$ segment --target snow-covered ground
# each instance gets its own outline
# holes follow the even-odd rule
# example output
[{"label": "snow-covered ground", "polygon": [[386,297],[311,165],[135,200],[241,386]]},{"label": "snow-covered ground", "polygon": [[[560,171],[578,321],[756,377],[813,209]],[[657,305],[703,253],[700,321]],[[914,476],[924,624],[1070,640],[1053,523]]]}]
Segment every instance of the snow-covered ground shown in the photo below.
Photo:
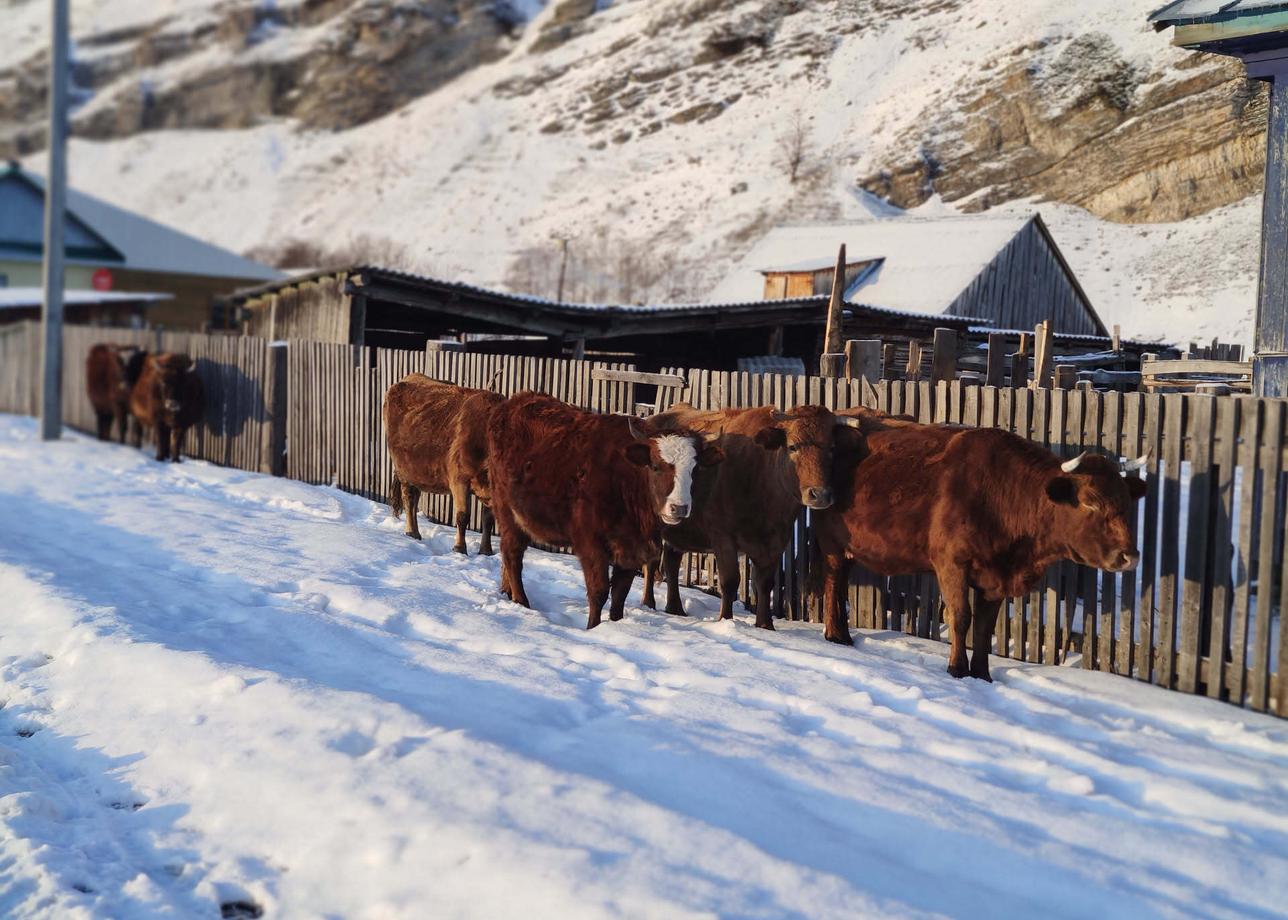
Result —
[{"label": "snow-covered ground", "polygon": [[0,416],[0,908],[3,916],[219,917],[221,903],[259,905],[268,917],[742,917],[970,916],[1272,917],[1288,910],[1288,723],[1081,669],[995,663],[995,685],[947,678],[942,645],[888,634],[864,634],[853,649],[827,645],[816,626],[786,624],[774,635],[712,618],[715,602],[693,593],[687,621],[628,607],[627,620],[585,633],[580,572],[571,558],[531,553],[527,576],[536,611],[520,609],[498,596],[496,559],[452,555],[447,531],[427,526],[425,544],[408,541],[383,507],[339,492],[191,462],[159,466],[143,453],[74,436],[43,446],[30,419]]}]

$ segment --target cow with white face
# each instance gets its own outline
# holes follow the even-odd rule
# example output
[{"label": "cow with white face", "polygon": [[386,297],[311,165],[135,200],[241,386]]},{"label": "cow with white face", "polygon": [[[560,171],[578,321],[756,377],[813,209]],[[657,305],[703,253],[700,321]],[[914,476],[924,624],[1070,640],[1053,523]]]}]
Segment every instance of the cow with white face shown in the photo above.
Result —
[{"label": "cow with white face", "polygon": [[695,481],[703,469],[722,462],[723,451],[684,428],[655,432],[648,422],[586,412],[548,396],[530,392],[517,395],[494,411],[488,425],[488,460],[493,509],[501,534],[501,591],[523,606],[532,606],[522,584],[522,559],[531,541],[571,546],[583,567],[588,599],[588,629],[599,625],[604,603],[610,601],[610,620],[622,619],[625,599],[638,569],[659,555],[662,525],[683,522],[694,510]]}]

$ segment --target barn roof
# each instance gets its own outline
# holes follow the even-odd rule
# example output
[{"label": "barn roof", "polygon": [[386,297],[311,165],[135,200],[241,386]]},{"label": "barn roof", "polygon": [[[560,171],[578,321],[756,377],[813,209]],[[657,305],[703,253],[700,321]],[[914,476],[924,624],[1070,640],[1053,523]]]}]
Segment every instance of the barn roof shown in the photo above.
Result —
[{"label": "barn roof", "polygon": [[[285,277],[282,272],[70,188],[67,193],[69,258],[74,262],[105,263],[131,270],[264,281]],[[43,249],[42,227],[44,178],[13,163],[0,166],[0,223],[0,243],[6,258],[40,260]]]},{"label": "barn roof", "polygon": [[1170,25],[1261,14],[1278,9],[1288,9],[1288,0],[1176,0],[1150,15],[1150,21]]},{"label": "barn roof", "polygon": [[881,261],[876,270],[863,276],[846,293],[847,300],[921,316],[941,315],[998,254],[1034,217],[1008,217],[985,215],[965,215],[946,218],[895,217],[861,221],[781,226],[772,230],[756,244],[710,294],[711,301],[748,300],[764,296],[760,272],[769,266],[797,264],[825,253],[835,253],[840,243],[845,243],[848,263]]},{"label": "barn roof", "polygon": [[[441,312],[448,310],[459,317],[484,316],[499,325],[544,335],[578,335],[608,337],[699,328],[706,329],[773,324],[823,324],[829,297],[819,296],[773,300],[759,298],[721,303],[593,304],[563,302],[526,294],[501,291],[461,282],[408,273],[377,266],[358,266],[349,268],[329,269],[237,291],[229,300],[241,305],[281,290],[328,277],[343,276],[347,292],[362,293],[375,300],[394,303],[415,309]],[[927,314],[850,303],[847,315],[927,322]],[[984,317],[935,317],[936,324],[961,327],[989,321]]]}]

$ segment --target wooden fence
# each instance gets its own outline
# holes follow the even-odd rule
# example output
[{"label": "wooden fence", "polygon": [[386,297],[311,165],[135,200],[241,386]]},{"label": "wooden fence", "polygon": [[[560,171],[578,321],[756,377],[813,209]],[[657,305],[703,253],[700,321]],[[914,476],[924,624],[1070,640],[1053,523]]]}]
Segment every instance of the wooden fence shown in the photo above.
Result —
[{"label": "wooden fence", "polygon": [[[983,386],[957,381],[882,381],[728,373],[666,369],[684,383],[673,395],[699,408],[816,403],[838,408],[865,405],[933,422],[1004,428],[1070,457],[1088,447],[1127,457],[1150,453],[1146,496],[1134,512],[1143,564],[1134,572],[1110,575],[1070,564],[1053,567],[1037,591],[1008,603],[994,634],[995,655],[1054,664],[1077,652],[1084,666],[1288,716],[1288,682],[1279,673],[1288,651],[1288,632],[1280,628],[1288,581],[1288,547],[1284,538],[1288,483],[1287,400]],[[419,369],[434,378],[509,394],[534,388],[594,411],[625,412],[637,407],[636,384],[629,365],[435,351],[413,352],[302,342],[271,346],[259,339],[162,335],[161,346],[193,353],[207,388],[211,422],[189,435],[192,455],[251,470],[271,470],[286,446],[285,475],[385,500],[391,483],[380,412],[382,392],[408,372]],[[852,625],[941,638],[941,607],[933,576],[884,578],[860,571],[849,591]],[[0,411],[35,411],[35,327],[21,324],[0,332]],[[68,424],[90,431],[94,426],[83,389],[83,357],[91,342],[118,339],[156,348],[155,334],[68,327],[64,401]],[[810,518],[802,513],[776,577],[773,602],[779,615],[794,619],[817,619],[805,596],[810,557]],[[713,585],[708,559],[692,556],[683,569],[690,585]],[[452,520],[446,497],[426,496],[423,511],[440,523]]]}]

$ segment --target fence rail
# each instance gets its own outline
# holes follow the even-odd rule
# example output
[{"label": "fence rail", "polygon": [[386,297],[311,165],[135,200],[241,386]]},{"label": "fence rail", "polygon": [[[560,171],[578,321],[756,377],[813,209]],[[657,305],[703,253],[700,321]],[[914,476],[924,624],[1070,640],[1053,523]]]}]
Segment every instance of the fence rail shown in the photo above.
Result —
[{"label": "fence rail", "polygon": [[[1052,568],[1034,592],[1008,603],[994,633],[995,655],[1055,664],[1078,652],[1083,666],[1288,716],[1288,682],[1280,673],[1288,650],[1288,633],[1280,626],[1288,595],[1288,548],[1284,536],[1288,498],[1287,401],[1239,397],[979,386],[957,381],[913,381],[802,377],[665,368],[669,392],[699,409],[816,403],[839,409],[862,405],[933,422],[1004,428],[1070,457],[1088,447],[1127,456],[1149,453],[1146,496],[1134,512],[1143,564],[1133,573],[1109,574],[1066,563]],[[277,472],[385,501],[391,480],[379,403],[387,387],[414,370],[444,381],[510,394],[534,388],[596,412],[630,412],[651,380],[630,365],[440,351],[415,352],[303,342],[273,345],[258,339],[67,327],[64,414],[69,426],[92,432],[94,420],[84,393],[84,357],[93,342],[110,341],[189,352],[207,388],[207,422],[189,434],[190,455],[241,468]],[[941,606],[933,575],[887,578],[859,570],[849,591],[851,625],[940,638]],[[34,323],[0,328],[0,411],[35,413],[38,345]],[[808,513],[801,515],[775,578],[773,605],[778,615],[794,619],[818,619],[806,598],[811,533]],[[705,588],[715,584],[709,558],[691,555],[683,569],[687,583]],[[425,495],[422,511],[438,522],[451,522],[449,498]]]}]

